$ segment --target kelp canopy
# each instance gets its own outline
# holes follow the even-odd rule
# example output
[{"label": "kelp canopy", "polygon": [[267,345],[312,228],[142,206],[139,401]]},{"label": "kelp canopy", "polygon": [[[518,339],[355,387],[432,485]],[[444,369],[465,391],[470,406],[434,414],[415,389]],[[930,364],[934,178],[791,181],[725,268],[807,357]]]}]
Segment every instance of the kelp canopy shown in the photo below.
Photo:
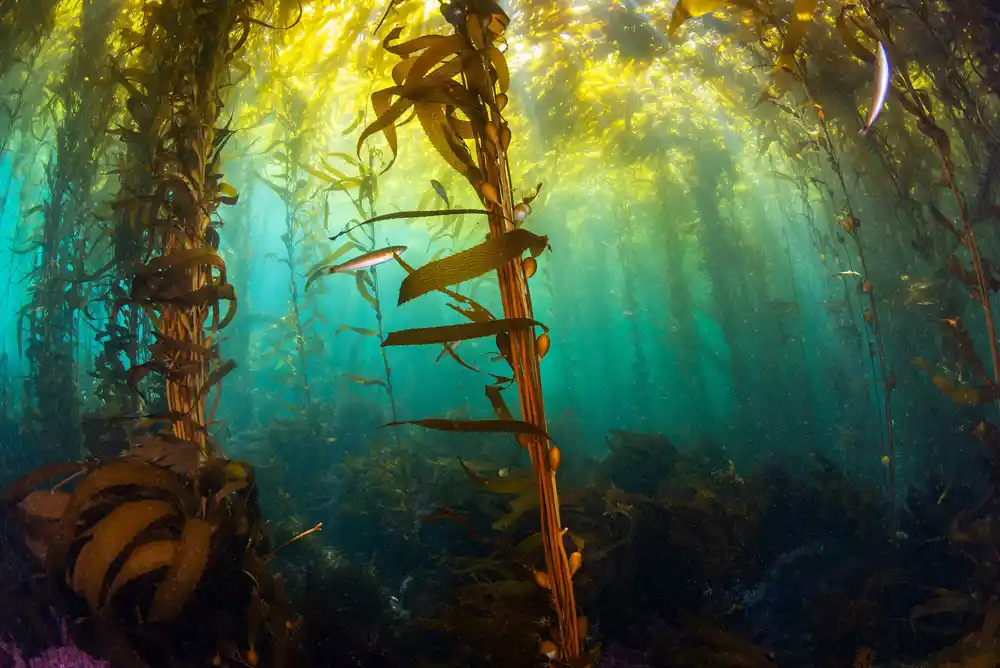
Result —
[{"label": "kelp canopy", "polygon": [[[306,557],[330,568],[357,545],[349,560],[401,575],[395,602],[429,563],[425,525],[441,518],[463,527],[453,545],[437,548],[460,583],[456,615],[441,600],[423,601],[429,628],[484,641],[456,649],[468,666],[541,659],[557,665],[596,665],[600,605],[620,605],[616,567],[656,569],[654,559],[620,557],[619,548],[662,543],[699,563],[671,613],[696,639],[662,641],[694,664],[733,639],[690,619],[685,604],[699,598],[716,622],[740,579],[771,577],[748,565],[757,558],[813,555],[812,547],[770,544],[761,526],[790,498],[837,507],[888,568],[911,532],[928,541],[990,543],[992,528],[968,528],[992,508],[1000,366],[992,296],[999,290],[1000,15],[979,2],[768,0],[587,1],[0,0],[0,231],[7,237],[1,469],[10,478],[52,461],[8,490],[2,498],[19,519],[28,552],[98,625],[108,644],[148,652],[148,625],[165,624],[173,638],[198,625],[193,605],[220,611],[184,654],[252,665],[304,661],[311,638],[287,606],[256,492],[290,541],[333,523],[331,543]],[[971,603],[972,593],[941,608],[975,618],[982,639],[994,636],[996,607]],[[395,564],[370,539],[374,524],[398,545]],[[874,606],[885,592],[869,582],[854,603]],[[863,649],[880,643],[851,626],[844,636]],[[731,653],[766,666],[767,659],[742,646]],[[975,578],[988,582],[989,559],[982,558]],[[789,483],[794,468],[813,482]]]}]

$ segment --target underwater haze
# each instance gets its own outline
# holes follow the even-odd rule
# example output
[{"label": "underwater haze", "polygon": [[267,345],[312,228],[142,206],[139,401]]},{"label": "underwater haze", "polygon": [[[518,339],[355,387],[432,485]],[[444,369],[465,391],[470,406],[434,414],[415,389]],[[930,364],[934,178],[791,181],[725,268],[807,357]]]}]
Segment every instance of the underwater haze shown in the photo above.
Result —
[{"label": "underwater haze", "polygon": [[234,667],[901,668],[999,667],[1000,339],[994,314],[1000,274],[1000,11],[969,0],[0,0],[0,509],[0,666]]}]

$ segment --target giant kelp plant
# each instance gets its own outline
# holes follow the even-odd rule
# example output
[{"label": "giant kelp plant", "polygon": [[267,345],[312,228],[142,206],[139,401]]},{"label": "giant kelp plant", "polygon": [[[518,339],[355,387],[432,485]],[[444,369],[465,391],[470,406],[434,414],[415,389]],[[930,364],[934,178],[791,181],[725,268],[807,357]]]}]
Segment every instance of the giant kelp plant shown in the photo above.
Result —
[{"label": "giant kelp plant", "polygon": [[8,238],[0,439],[4,510],[14,521],[0,533],[0,606],[0,663],[94,654],[122,666],[810,666],[996,666],[997,464],[998,347],[993,310],[1000,141],[1000,16],[985,3],[863,0],[438,0],[0,0],[0,233]]},{"label": "giant kelp plant", "polygon": [[[536,338],[531,332],[535,325],[527,282],[547,240],[518,227],[531,212],[532,194],[515,205],[507,156],[512,134],[502,115],[508,101],[509,76],[504,58],[494,42],[502,37],[509,19],[492,1],[470,5],[444,3],[441,11],[456,31],[452,36],[416,38],[399,45],[392,44],[402,31],[398,27],[382,43],[386,49],[405,58],[392,71],[396,86],[378,91],[372,97],[377,119],[360,134],[359,145],[374,132],[384,132],[394,157],[397,143],[395,124],[411,107],[440,155],[471,183],[487,207],[491,234],[485,243],[413,270],[400,261],[409,273],[400,290],[400,305],[420,296],[497,270],[505,318],[500,321],[476,302],[448,291],[458,303],[452,307],[467,316],[472,323],[394,332],[383,341],[383,346],[442,343],[455,359],[459,359],[452,346],[459,341],[495,335],[498,349],[512,369],[520,400],[523,422],[514,420],[502,397],[500,384],[486,387],[499,420],[471,421],[429,419],[410,422],[425,427],[465,431],[507,431],[518,434],[518,442],[530,453],[540,502],[546,570],[534,574],[539,585],[551,590],[558,623],[554,636],[552,655],[574,663],[582,657],[581,635],[571,577],[580,566],[582,555],[577,551],[570,557],[565,549],[555,479],[561,457],[559,448],[552,443],[545,431],[546,425],[538,360],[549,350],[548,332]],[[519,258],[529,248],[532,258],[526,267]],[[477,155],[474,159],[465,141],[473,140]],[[455,116],[460,110],[467,120]]]}]

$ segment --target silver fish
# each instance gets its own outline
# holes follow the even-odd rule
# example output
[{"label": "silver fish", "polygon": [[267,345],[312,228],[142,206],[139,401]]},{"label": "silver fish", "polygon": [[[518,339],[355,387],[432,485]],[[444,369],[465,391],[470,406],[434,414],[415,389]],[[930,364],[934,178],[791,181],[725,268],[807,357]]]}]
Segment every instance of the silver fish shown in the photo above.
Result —
[{"label": "silver fish", "polygon": [[877,48],[875,86],[872,104],[868,112],[865,125],[858,133],[863,136],[867,134],[879,116],[887,98],[890,80],[890,69],[887,55],[883,45],[880,41]]},{"label": "silver fish", "polygon": [[392,259],[406,250],[407,246],[391,246],[371,251],[340,264],[333,266],[328,269],[328,274],[347,272],[372,267],[386,262]]}]

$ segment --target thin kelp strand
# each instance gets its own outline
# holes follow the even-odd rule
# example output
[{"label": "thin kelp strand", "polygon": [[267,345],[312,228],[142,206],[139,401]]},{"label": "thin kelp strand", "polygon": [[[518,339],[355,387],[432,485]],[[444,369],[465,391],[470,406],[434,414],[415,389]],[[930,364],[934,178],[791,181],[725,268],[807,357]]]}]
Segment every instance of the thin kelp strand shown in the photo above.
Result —
[{"label": "thin kelp strand", "polygon": [[349,227],[335,235],[328,238],[333,242],[346,234],[348,235],[354,230],[364,226],[387,220],[418,218],[423,218],[461,214],[477,215],[484,215],[490,213],[482,209],[437,209],[439,210],[417,211],[404,211],[378,215]]}]

